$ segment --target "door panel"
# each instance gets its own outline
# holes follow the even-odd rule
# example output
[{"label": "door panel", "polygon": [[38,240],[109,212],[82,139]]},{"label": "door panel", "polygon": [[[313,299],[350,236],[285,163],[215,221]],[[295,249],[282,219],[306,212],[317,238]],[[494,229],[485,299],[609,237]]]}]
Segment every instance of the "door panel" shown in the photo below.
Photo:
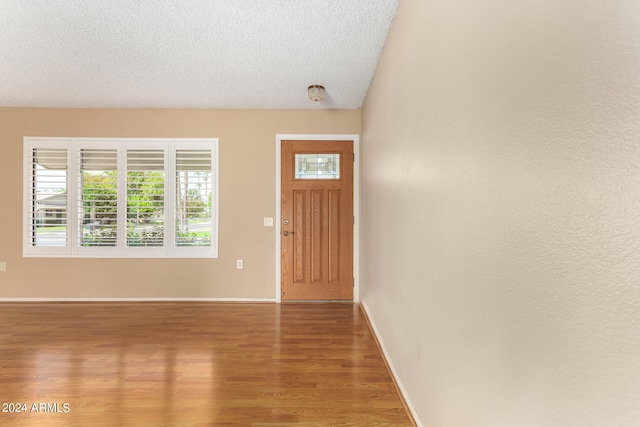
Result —
[{"label": "door panel", "polygon": [[339,281],[340,277],[340,192],[331,190],[329,193],[328,203],[329,215],[328,234],[329,256],[328,263],[329,281],[334,282]]},{"label": "door panel", "polygon": [[323,191],[319,190],[310,190],[311,202],[311,207],[312,211],[310,228],[311,266],[311,282],[316,283],[322,281],[323,268],[325,264],[323,247],[324,233],[323,220],[325,216],[323,210]]},{"label": "door panel", "polygon": [[305,263],[306,259],[305,252],[305,237],[304,235],[307,221],[305,197],[305,192],[299,190],[293,192],[294,200],[294,212],[293,216],[294,220],[290,226],[294,233],[291,238],[293,241],[294,278],[294,283],[304,283],[305,279],[305,274],[306,268]]},{"label": "door panel", "polygon": [[353,141],[282,141],[282,202],[281,211],[282,285],[282,300],[353,300]]}]

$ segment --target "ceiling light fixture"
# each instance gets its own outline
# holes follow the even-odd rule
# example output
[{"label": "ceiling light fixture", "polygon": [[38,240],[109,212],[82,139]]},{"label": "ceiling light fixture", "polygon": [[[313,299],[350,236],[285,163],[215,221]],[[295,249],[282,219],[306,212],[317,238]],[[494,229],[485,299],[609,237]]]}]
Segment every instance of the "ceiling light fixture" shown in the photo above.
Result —
[{"label": "ceiling light fixture", "polygon": [[310,100],[315,102],[322,101],[324,97],[325,92],[325,88],[323,86],[319,85],[312,85],[308,87],[308,96]]}]

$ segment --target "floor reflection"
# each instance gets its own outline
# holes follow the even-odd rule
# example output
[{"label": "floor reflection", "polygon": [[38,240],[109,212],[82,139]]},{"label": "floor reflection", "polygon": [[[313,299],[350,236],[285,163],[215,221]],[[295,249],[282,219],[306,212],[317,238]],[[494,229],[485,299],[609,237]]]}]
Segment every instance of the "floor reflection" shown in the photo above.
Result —
[{"label": "floor reflection", "polygon": [[6,328],[0,334],[0,390],[4,400],[31,403],[69,404],[70,412],[0,414],[0,426],[133,426],[250,425],[257,422],[266,425],[411,425],[358,307],[351,304],[254,304],[107,303],[103,304],[3,304],[0,318]]}]

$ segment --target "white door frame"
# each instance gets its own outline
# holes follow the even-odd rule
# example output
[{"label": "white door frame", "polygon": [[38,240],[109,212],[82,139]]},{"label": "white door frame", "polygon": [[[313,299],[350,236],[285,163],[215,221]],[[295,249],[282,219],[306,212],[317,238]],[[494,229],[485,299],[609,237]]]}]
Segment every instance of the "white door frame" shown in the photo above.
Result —
[{"label": "white door frame", "polygon": [[276,252],[275,256],[276,302],[281,303],[281,294],[282,290],[281,277],[281,190],[281,140],[288,140],[312,141],[325,140],[352,140],[355,158],[353,172],[353,211],[355,222],[353,228],[353,269],[354,283],[353,302],[359,302],[359,253],[360,195],[360,146],[359,135],[355,134],[276,134],[276,202],[275,227],[275,240]]}]

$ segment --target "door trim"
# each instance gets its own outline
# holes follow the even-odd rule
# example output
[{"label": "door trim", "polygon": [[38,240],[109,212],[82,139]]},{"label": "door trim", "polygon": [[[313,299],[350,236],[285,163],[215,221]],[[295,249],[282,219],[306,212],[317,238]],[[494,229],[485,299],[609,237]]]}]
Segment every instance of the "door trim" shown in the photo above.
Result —
[{"label": "door trim", "polygon": [[276,134],[276,176],[275,233],[275,297],[277,303],[281,303],[281,239],[280,239],[281,227],[281,140],[288,140],[310,141],[327,140],[352,140],[355,157],[353,172],[353,211],[355,222],[353,229],[353,268],[354,284],[353,301],[357,303],[360,301],[359,294],[359,261],[360,235],[359,231],[360,227],[360,143],[358,134]]}]

